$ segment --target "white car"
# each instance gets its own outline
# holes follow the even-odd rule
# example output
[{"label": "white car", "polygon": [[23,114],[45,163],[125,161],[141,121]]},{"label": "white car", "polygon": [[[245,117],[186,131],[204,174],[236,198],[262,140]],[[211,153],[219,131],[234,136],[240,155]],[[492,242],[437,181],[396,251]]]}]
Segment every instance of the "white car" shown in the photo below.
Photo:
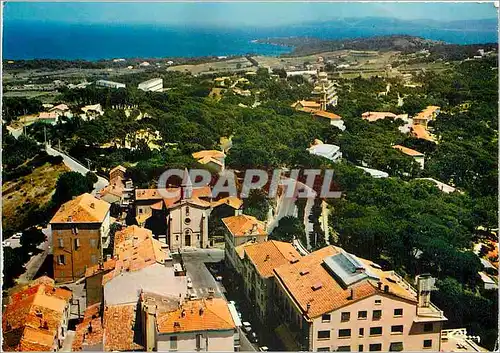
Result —
[{"label": "white car", "polygon": [[2,241],[2,246],[5,247],[10,247],[10,242],[8,241]]},{"label": "white car", "polygon": [[193,287],[192,281],[188,276],[187,279],[187,287],[188,289],[192,289]]},{"label": "white car", "polygon": [[221,282],[222,280],[222,276],[217,276],[215,277],[216,281],[217,281]]},{"label": "white car", "polygon": [[197,295],[195,293],[191,293],[189,296],[190,301],[191,300],[195,300],[197,299]]},{"label": "white car", "polygon": [[242,323],[243,325],[243,329],[246,333],[250,333],[252,331],[251,324],[248,322],[244,322]]},{"label": "white car", "polygon": [[15,239],[20,239],[22,235],[22,233],[20,232],[16,233],[10,238]]}]

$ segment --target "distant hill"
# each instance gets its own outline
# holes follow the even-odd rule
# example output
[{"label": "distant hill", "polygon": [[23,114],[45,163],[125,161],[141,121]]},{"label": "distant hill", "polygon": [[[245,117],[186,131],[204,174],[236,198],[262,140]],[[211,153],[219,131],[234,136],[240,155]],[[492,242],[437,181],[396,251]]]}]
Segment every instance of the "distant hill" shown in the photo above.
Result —
[{"label": "distant hill", "polygon": [[377,50],[386,51],[390,50],[409,51],[416,51],[429,48],[435,45],[444,44],[443,42],[430,40],[418,37],[403,35],[392,35],[388,36],[378,36],[365,38],[361,38],[338,40],[327,40],[307,37],[269,38],[258,42],[279,45],[295,47],[291,55],[305,55],[323,52],[347,49],[352,50]]}]

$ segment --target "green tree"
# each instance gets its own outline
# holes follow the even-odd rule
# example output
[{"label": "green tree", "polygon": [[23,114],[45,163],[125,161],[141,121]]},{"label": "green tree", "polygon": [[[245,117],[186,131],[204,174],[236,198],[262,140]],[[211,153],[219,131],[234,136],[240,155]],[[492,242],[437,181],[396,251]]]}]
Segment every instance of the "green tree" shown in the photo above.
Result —
[{"label": "green tree", "polygon": [[91,191],[93,186],[91,182],[84,176],[77,172],[67,172],[60,175],[57,181],[56,185],[56,189],[54,194],[52,198],[53,204],[59,205],[65,202],[70,200],[74,197]]},{"label": "green tree", "polygon": [[[298,219],[292,216],[287,216],[280,219],[280,220],[276,228],[274,229],[269,236],[269,239],[273,240],[277,240],[287,242],[291,242],[296,237],[302,240],[305,236],[305,231],[302,222]],[[304,246],[307,244],[303,244]]]},{"label": "green tree", "polygon": [[23,248],[27,250],[32,250],[39,246],[40,244],[44,242],[46,237],[44,233],[40,230],[34,227],[32,227],[27,230],[23,231],[20,239],[20,243]]},{"label": "green tree", "polygon": [[270,205],[269,204],[269,200],[266,194],[263,190],[257,189],[252,189],[249,194],[248,197],[243,199],[243,207],[245,214],[253,216],[260,220],[266,220],[268,215]]}]

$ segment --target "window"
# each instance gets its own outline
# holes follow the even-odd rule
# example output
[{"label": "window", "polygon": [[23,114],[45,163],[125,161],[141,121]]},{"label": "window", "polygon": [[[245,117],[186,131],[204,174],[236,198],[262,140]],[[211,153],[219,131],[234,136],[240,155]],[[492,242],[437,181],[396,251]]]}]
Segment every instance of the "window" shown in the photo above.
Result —
[{"label": "window", "polygon": [[170,349],[173,350],[177,350],[177,336],[171,336],[170,339]]},{"label": "window", "polygon": [[375,305],[381,305],[381,299],[376,299],[375,301]]},{"label": "window", "polygon": [[74,239],[74,246],[75,250],[79,248],[80,246],[80,239]]},{"label": "window", "polygon": [[65,247],[64,246],[64,239],[62,238],[58,238],[58,246],[61,248]]},{"label": "window", "polygon": [[403,315],[403,309],[394,309],[394,315],[395,317],[399,317]]},{"label": "window", "polygon": [[191,220],[188,216],[187,219],[186,217],[184,221],[185,223],[186,224],[190,224],[191,222]]},{"label": "window", "polygon": [[403,351],[403,342],[391,342],[390,345],[389,351]]},{"label": "window", "polygon": [[350,320],[350,312],[342,312],[341,315],[341,322],[346,322]]},{"label": "window", "polygon": [[91,255],[91,263],[95,265],[96,263],[97,265],[97,256],[95,255]]},{"label": "window", "polygon": [[351,329],[339,329],[339,336],[340,338],[349,337],[351,336]]},{"label": "window", "polygon": [[393,325],[395,326],[391,326],[391,333],[396,334],[402,334],[403,332],[403,325]]},{"label": "window", "polygon": [[318,331],[318,339],[329,339],[330,337],[330,332],[329,330],[325,330],[323,331]]},{"label": "window", "polygon": [[358,351],[361,352],[363,352],[363,347],[364,349],[363,345],[359,345],[358,347]]},{"label": "window", "polygon": [[179,235],[176,235],[176,241],[179,241]]},{"label": "window", "polygon": [[363,337],[364,335],[364,328],[359,328],[359,337]]},{"label": "window", "polygon": [[371,327],[370,330],[370,336],[381,335],[382,333],[382,327]]},{"label": "window", "polygon": [[349,352],[351,351],[350,346],[339,346],[337,349],[337,351],[344,351]]},{"label": "window", "polygon": [[323,314],[322,317],[322,321],[323,323],[328,322],[332,321],[331,320],[331,315],[329,314]]},{"label": "window", "polygon": [[424,340],[423,343],[423,348],[432,348],[432,340],[428,339],[430,340]]},{"label": "window", "polygon": [[367,319],[367,311],[358,311],[358,319]]},{"label": "window", "polygon": [[382,311],[380,310],[375,310],[373,311],[372,320],[380,320],[382,315]]},{"label": "window", "polygon": [[58,263],[59,265],[63,265],[67,264],[65,262],[65,255],[58,255]]},{"label": "window", "polygon": [[433,330],[433,323],[425,323],[424,326],[423,330],[425,331],[423,332],[432,332]]},{"label": "window", "polygon": [[378,343],[376,344],[370,344],[369,347],[369,351],[382,351],[382,344]]},{"label": "window", "polygon": [[330,348],[328,347],[320,347],[316,350],[319,352],[323,352],[330,351]]},{"label": "window", "polygon": [[186,206],[185,212],[187,217],[188,215],[189,217],[190,211],[189,206]]},{"label": "window", "polygon": [[96,248],[97,246],[97,240],[95,239],[90,239],[90,245],[92,248]]}]

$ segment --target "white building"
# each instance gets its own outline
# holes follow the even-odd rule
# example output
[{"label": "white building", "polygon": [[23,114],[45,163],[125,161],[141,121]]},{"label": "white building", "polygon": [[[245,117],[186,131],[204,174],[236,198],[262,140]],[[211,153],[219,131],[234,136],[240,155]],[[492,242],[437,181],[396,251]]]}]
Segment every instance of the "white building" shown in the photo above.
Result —
[{"label": "white building", "polygon": [[335,162],[342,158],[342,154],[340,151],[340,147],[335,145],[330,144],[326,144],[320,143],[322,144],[318,144],[311,146],[308,150],[310,154],[312,154],[326,158],[334,162]]},{"label": "white building", "polygon": [[322,110],[326,110],[327,106],[336,106],[338,102],[338,98],[335,86],[332,82],[328,80],[327,72],[318,72],[318,79],[312,92],[310,93],[320,102]]},{"label": "white building", "polygon": [[161,78],[155,78],[142,82],[138,85],[138,89],[145,91],[149,91],[160,92],[163,90],[163,79]]},{"label": "white building", "polygon": [[96,81],[96,86],[103,87],[114,88],[116,89],[121,88],[125,88],[126,86],[125,84],[111,81],[103,80],[100,80]]},{"label": "white building", "polygon": [[370,168],[359,166],[355,166],[360,169],[361,169],[375,178],[386,178],[389,176],[387,172],[385,172],[378,170]]}]

